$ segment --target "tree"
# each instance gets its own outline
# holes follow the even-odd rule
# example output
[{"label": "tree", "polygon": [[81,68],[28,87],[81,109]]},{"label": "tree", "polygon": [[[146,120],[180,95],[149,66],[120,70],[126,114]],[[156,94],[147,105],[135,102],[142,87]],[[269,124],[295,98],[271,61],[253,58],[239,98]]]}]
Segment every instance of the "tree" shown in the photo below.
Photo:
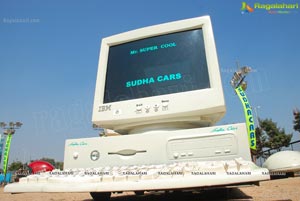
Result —
[{"label": "tree", "polygon": [[300,112],[298,108],[294,110],[293,111],[294,119],[293,123],[294,121],[294,127],[293,127],[295,131],[296,131],[300,132]]},{"label": "tree", "polygon": [[56,168],[62,170],[63,170],[63,167],[64,163],[62,162],[56,162],[55,165]]},{"label": "tree", "polygon": [[19,161],[14,161],[16,162],[13,162],[9,165],[8,170],[9,171],[16,171],[22,169],[24,165],[23,164],[23,163]]},{"label": "tree", "polygon": [[272,119],[267,119],[263,120],[259,119],[259,123],[260,127],[256,128],[256,132],[257,148],[258,157],[262,157],[266,158],[271,154],[269,153],[264,153],[262,152],[264,148],[274,149],[278,151],[280,151],[285,145],[285,147],[289,146],[292,136],[292,134],[286,134],[284,129],[279,127],[277,127],[277,123],[273,122]]},{"label": "tree", "polygon": [[257,157],[261,157],[261,155],[258,155],[262,152],[265,145],[266,140],[266,136],[264,134],[263,136],[262,128],[261,130],[258,126],[255,131],[256,135],[256,153]]},{"label": "tree", "polygon": [[50,158],[49,158],[44,157],[39,160],[44,161],[45,161],[49,163],[54,166],[55,166],[55,160]]}]

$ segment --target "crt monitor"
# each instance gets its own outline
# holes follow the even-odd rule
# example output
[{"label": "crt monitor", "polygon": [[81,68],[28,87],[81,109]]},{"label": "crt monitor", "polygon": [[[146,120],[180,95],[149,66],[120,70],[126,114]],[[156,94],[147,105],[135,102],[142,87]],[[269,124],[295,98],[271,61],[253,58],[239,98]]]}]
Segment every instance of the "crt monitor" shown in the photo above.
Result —
[{"label": "crt monitor", "polygon": [[108,37],[102,40],[98,68],[92,122],[98,126],[115,130],[125,134],[150,129],[172,129],[210,126],[222,118],[225,112],[225,105],[217,57],[210,16],[200,17],[156,25],[135,30]]}]

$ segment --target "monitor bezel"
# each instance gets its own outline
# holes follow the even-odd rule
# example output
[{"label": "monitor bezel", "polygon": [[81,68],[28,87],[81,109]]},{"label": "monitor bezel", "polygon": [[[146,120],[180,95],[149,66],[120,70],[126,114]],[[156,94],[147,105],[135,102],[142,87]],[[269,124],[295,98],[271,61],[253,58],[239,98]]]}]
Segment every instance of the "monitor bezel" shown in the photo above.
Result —
[{"label": "monitor bezel", "polygon": [[[99,59],[98,70],[95,93],[93,113],[92,119],[93,123],[103,127],[119,130],[129,130],[137,126],[161,123],[167,123],[164,119],[169,118],[168,122],[181,121],[201,121],[201,118],[206,120],[207,124],[211,125],[220,119],[225,114],[225,104],[218,62],[211,21],[209,16],[206,16],[184,20],[176,21],[143,28],[111,36],[103,39],[101,45],[101,49]],[[192,91],[181,92],[179,93],[148,97],[144,98],[128,100],[104,104],[104,95],[106,72],[110,46],[113,46],[146,38],[195,29],[199,29],[200,27],[202,29],[209,76],[210,88]],[[214,100],[210,103],[206,101],[207,108],[188,107],[184,109],[181,108],[182,111],[175,110],[168,113],[162,114],[139,115],[129,114],[120,115],[115,113],[114,109],[132,105],[134,106],[140,102],[144,103],[145,106],[155,102],[159,99],[162,100],[167,99],[176,100],[179,96],[196,97],[210,97],[218,98],[218,101]],[[103,113],[100,108],[108,108],[108,104],[111,111],[105,112]],[[189,100],[189,104],[196,105],[196,100]],[[174,103],[174,107],[178,107],[180,103]],[[133,110],[135,108],[127,108]]]}]

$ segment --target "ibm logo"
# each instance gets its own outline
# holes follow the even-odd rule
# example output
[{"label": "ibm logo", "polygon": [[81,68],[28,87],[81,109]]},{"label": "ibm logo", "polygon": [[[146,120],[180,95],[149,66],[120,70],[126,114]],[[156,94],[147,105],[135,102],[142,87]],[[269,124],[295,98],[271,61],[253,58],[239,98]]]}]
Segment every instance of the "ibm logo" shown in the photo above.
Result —
[{"label": "ibm logo", "polygon": [[99,106],[99,110],[97,111],[102,112],[111,111],[111,105],[102,105],[104,106]]}]

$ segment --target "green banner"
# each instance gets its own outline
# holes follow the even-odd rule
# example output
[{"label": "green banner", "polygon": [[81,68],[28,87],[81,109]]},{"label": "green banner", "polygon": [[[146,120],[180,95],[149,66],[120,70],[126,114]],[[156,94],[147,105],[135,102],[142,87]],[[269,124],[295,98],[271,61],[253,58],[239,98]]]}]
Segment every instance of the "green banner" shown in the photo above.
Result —
[{"label": "green banner", "polygon": [[251,149],[256,150],[256,138],[255,131],[254,120],[253,116],[252,109],[244,91],[241,86],[240,86],[235,89],[235,90],[240,99],[241,103],[242,102],[244,110],[246,121],[246,123],[248,135],[249,144]]},{"label": "green banner", "polygon": [[0,134],[0,164],[2,160],[2,154],[3,150],[4,140],[5,138],[3,137],[5,136]]},{"label": "green banner", "polygon": [[12,136],[11,134],[8,134],[6,141],[4,153],[3,160],[3,168],[4,174],[6,174],[8,162],[8,160],[10,148]]}]

